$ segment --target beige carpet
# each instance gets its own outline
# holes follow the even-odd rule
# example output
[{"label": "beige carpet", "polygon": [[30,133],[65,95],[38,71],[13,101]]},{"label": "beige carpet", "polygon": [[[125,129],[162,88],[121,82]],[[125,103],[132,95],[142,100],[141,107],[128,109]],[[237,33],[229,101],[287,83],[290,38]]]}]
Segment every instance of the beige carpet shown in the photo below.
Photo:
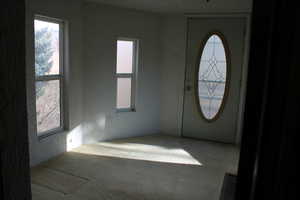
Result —
[{"label": "beige carpet", "polygon": [[65,195],[70,194],[75,192],[81,187],[88,182],[88,179],[69,174],[67,172],[63,172],[49,168],[40,166],[33,169],[31,175],[31,180],[32,184],[38,185],[51,190],[57,192],[61,193]]},{"label": "beige carpet", "polygon": [[59,156],[32,169],[32,186],[33,200],[63,199],[102,200],[213,200],[218,200],[225,172],[236,173],[238,161],[239,152],[237,148],[231,145],[221,144],[167,136],[148,136],[142,137],[104,142],[89,145],[85,145]]}]

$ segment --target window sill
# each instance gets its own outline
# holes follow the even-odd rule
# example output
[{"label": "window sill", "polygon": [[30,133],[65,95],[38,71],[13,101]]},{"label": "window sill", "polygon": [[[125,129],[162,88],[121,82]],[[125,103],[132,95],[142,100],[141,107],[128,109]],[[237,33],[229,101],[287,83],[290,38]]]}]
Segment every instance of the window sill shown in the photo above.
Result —
[{"label": "window sill", "polygon": [[134,108],[124,108],[120,109],[116,109],[116,113],[125,113],[132,112],[136,112],[136,109]]},{"label": "window sill", "polygon": [[38,136],[38,140],[41,141],[46,139],[50,137],[51,136],[58,134],[60,134],[66,131],[64,130],[66,129],[61,128],[58,128],[54,129],[44,132],[40,135]]}]

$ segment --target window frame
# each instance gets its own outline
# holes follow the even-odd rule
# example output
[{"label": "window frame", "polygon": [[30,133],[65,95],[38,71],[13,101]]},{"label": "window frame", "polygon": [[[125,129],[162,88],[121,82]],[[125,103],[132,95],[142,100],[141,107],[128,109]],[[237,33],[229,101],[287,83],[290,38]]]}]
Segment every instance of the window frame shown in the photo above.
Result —
[{"label": "window frame", "polygon": [[[34,41],[34,74],[35,78],[34,85],[34,89],[36,88],[36,82],[41,81],[45,81],[58,80],[59,82],[60,106],[60,126],[46,131],[40,132],[38,132],[37,125],[37,114],[35,109],[35,111],[36,127],[35,125],[36,134],[39,140],[46,138],[50,136],[64,131],[65,129],[65,114],[64,110],[65,96],[64,97],[65,73],[65,24],[64,20],[40,15],[36,14],[38,15],[34,15],[34,20],[32,21],[38,20],[46,22],[58,24],[59,26],[59,74],[37,76],[35,72],[35,38]],[[35,99],[35,106],[36,104],[36,90],[34,90]],[[35,35],[35,28],[34,26],[34,32],[33,32]],[[35,108],[36,110],[36,105]]]},{"label": "window frame", "polygon": [[132,38],[118,37],[116,41],[116,62],[117,60],[117,50],[118,52],[117,45],[118,41],[128,41],[133,42],[132,65],[132,73],[117,73],[117,61],[116,64],[115,71],[116,83],[118,83],[118,79],[121,78],[130,78],[131,80],[131,90],[130,107],[126,108],[118,108],[117,106],[118,96],[117,98],[118,89],[118,85],[116,88],[116,112],[136,112],[136,103],[137,79],[138,64],[139,50],[139,40],[137,39]]},{"label": "window frame", "polygon": [[[197,109],[200,116],[204,121],[208,123],[212,123],[218,120],[221,116],[226,106],[229,93],[229,89],[231,84],[231,53],[229,47],[229,45],[227,39],[221,31],[215,30],[207,33],[202,41],[201,41],[199,50],[198,51],[198,55],[196,65],[195,64],[196,69],[194,85],[194,95]],[[221,104],[218,111],[213,118],[207,118],[204,113],[200,104],[201,104],[199,92],[199,85],[198,81],[199,71],[201,66],[200,65],[204,49],[208,41],[213,35],[215,35],[219,37],[221,41],[224,48],[226,61],[226,73],[225,88]]]}]

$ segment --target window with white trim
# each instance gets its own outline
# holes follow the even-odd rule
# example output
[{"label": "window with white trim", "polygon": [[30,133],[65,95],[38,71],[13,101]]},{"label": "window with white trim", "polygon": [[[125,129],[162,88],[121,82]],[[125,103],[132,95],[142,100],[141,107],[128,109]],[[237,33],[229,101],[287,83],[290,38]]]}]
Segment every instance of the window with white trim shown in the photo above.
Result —
[{"label": "window with white trim", "polygon": [[138,50],[138,40],[130,39],[117,39],[117,61],[116,68],[117,90],[117,94],[116,107],[117,111],[135,111],[136,81],[137,66]]},{"label": "window with white trim", "polygon": [[36,113],[37,135],[40,137],[44,137],[58,132],[63,130],[63,78],[64,80],[63,71],[64,60],[63,55],[63,36],[64,30],[63,21],[46,17],[36,16],[34,20],[34,31],[35,63],[35,85],[36,107]]}]

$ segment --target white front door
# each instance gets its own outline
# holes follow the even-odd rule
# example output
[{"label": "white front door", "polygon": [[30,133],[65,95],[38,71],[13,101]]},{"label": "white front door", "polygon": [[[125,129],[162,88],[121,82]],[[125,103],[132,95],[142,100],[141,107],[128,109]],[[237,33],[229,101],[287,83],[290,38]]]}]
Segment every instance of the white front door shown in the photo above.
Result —
[{"label": "white front door", "polygon": [[192,18],[188,19],[187,61],[185,83],[184,109],[183,118],[183,136],[228,143],[236,143],[237,128],[240,99],[240,93],[245,42],[246,18],[233,18]]}]

